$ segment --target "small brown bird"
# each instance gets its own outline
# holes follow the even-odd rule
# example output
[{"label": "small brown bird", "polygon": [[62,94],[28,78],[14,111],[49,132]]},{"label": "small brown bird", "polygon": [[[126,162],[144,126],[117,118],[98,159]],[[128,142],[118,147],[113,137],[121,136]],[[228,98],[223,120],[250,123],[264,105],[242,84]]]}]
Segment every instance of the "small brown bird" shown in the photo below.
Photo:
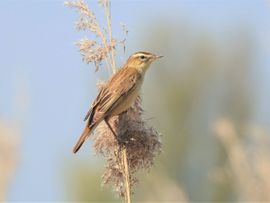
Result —
[{"label": "small brown bird", "polygon": [[110,117],[118,115],[126,111],[135,101],[139,93],[144,77],[146,71],[149,67],[152,62],[162,57],[148,52],[137,52],[130,56],[123,68],[122,68],[116,73],[112,77],[100,91],[97,97],[93,103],[84,120],[84,121],[88,120],[87,124],[73,150],[74,154],[78,151],[86,139],[90,134],[96,128],[100,122],[104,120],[111,129],[108,120]]}]

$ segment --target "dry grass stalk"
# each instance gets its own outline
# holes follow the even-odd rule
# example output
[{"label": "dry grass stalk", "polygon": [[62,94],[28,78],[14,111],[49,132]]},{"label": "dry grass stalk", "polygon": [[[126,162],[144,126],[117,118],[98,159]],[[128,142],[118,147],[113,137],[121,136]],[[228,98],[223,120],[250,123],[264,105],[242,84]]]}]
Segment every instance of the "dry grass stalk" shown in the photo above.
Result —
[{"label": "dry grass stalk", "polygon": [[102,61],[105,61],[107,66],[108,70],[112,70],[114,74],[117,69],[115,63],[116,45],[123,45],[124,41],[117,41],[112,35],[111,21],[110,2],[106,0],[99,1],[103,8],[106,16],[107,22],[107,28],[101,27],[95,15],[83,0],[78,0],[76,1],[69,1],[65,2],[66,6],[77,9],[80,15],[79,19],[76,24],[77,30],[87,30],[96,36],[96,40],[91,40],[86,37],[78,41],[76,44],[78,46],[84,61],[88,64],[90,63],[94,63],[97,71],[100,66]]},{"label": "dry grass stalk", "polygon": [[123,161],[122,165],[123,167],[122,171],[124,172],[125,182],[126,186],[125,184],[126,193],[125,198],[127,203],[130,203],[131,201],[131,196],[130,183],[129,166],[127,154],[127,150],[126,147],[123,147],[121,152],[122,154],[122,163]]},{"label": "dry grass stalk", "polygon": [[226,177],[232,181],[238,198],[241,201],[270,201],[270,177],[269,173],[270,169],[270,151],[269,147],[270,141],[269,134],[266,133],[261,129],[257,127],[248,127],[246,130],[246,136],[240,139],[236,132],[235,126],[228,119],[224,119],[217,122],[215,130],[218,137],[221,141],[224,146],[226,151],[228,155],[228,162],[226,167],[220,175]]},{"label": "dry grass stalk", "polygon": [[[116,133],[126,149],[127,161],[129,168],[129,177],[130,187],[133,188],[138,181],[134,174],[139,170],[142,169],[148,170],[154,163],[154,159],[161,151],[161,146],[160,135],[152,128],[147,126],[144,120],[142,119],[143,111],[141,107],[141,102],[139,97],[134,106],[125,113],[110,119],[110,123]],[[125,173],[122,169],[123,165],[121,153],[122,149],[123,149],[115,139],[113,133],[107,128],[105,121],[97,127],[94,147],[97,152],[102,154],[107,160],[106,170],[102,178],[104,184],[113,183],[120,196],[125,197],[125,184],[124,186]]]},{"label": "dry grass stalk", "polygon": [[[102,178],[104,184],[113,183],[116,190],[121,197],[125,197],[126,202],[131,202],[131,187],[133,187],[137,181],[135,174],[139,169],[148,169],[153,165],[155,156],[161,152],[161,146],[160,135],[152,128],[147,126],[142,117],[143,111],[141,107],[141,102],[139,97],[134,105],[134,106],[125,113],[110,119],[110,123],[119,140],[116,140],[112,132],[104,122],[99,125],[96,130],[97,135],[95,139],[94,147],[97,153],[101,154],[107,159],[107,164],[105,172]],[[108,69],[115,73],[116,71],[115,58],[117,45],[123,45],[124,50],[125,52],[125,39],[121,41],[117,41],[112,35],[111,19],[110,4],[110,0],[100,0],[99,2],[104,10],[107,22],[107,28],[100,27],[96,17],[83,0],[80,0],[72,2],[66,2],[65,5],[72,8],[76,8],[80,15],[79,21],[77,23],[77,30],[88,30],[96,36],[97,40],[91,40],[85,37],[77,42],[76,44],[79,48],[83,58],[83,61],[87,63],[94,63],[96,67],[97,71],[102,61],[105,61]],[[127,35],[128,31],[124,25],[122,25],[124,34]]]}]

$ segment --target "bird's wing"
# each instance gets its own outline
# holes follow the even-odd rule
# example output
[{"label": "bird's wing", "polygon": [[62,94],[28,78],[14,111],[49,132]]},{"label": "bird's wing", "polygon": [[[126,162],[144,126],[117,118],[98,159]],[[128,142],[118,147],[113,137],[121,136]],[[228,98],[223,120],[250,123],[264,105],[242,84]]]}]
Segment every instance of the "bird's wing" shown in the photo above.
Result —
[{"label": "bird's wing", "polygon": [[104,89],[104,87],[102,87],[98,95],[88,111],[84,119],[84,121],[88,120],[89,117],[91,117],[93,110],[98,103],[99,103],[103,93]]},{"label": "bird's wing", "polygon": [[106,109],[106,113],[109,114],[113,111],[116,106],[117,106],[122,102],[130,95],[132,91],[134,91],[136,87],[137,81],[141,76],[141,75],[136,72],[138,71],[132,72],[130,70],[126,73],[125,73],[123,77],[120,77],[120,81],[117,81],[117,84],[118,88],[113,88],[113,98],[109,98],[111,99],[107,102],[105,101],[103,104],[103,105],[102,109]]},{"label": "bird's wing", "polygon": [[87,115],[88,122],[88,126],[92,125],[101,119],[110,114],[116,106],[124,100],[128,94],[129,93],[135,89],[137,80],[138,80],[141,75],[134,69],[135,70],[128,68],[130,69],[123,68],[118,71],[108,82],[101,90],[99,94],[93,104],[92,107]]}]

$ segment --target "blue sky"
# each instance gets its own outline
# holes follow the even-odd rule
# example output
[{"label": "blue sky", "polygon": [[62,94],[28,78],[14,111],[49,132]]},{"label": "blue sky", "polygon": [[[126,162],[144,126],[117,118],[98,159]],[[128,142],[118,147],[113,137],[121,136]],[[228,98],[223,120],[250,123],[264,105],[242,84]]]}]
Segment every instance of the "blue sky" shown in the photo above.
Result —
[{"label": "blue sky", "polygon": [[[21,137],[20,160],[8,196],[8,200],[35,201],[40,200],[44,201],[65,200],[61,168],[65,161],[89,159],[89,153],[87,148],[83,148],[79,155],[74,156],[71,152],[72,147],[83,127],[82,119],[96,93],[95,85],[98,77],[106,77],[100,73],[96,75],[93,68],[83,64],[81,57],[74,45],[75,41],[86,34],[78,33],[74,28],[74,23],[77,16],[76,12],[65,7],[62,1],[56,0],[1,0],[0,5],[0,23],[1,27],[0,42],[1,46],[0,51],[1,56],[0,65],[1,76],[0,85],[0,119],[15,121],[21,130]],[[124,22],[128,27],[129,31],[127,53],[118,59],[120,63],[126,59],[131,52],[144,49],[137,42],[144,32],[150,31],[141,29],[146,22],[159,19],[163,16],[174,21],[185,20],[198,27],[206,26],[218,35],[224,31],[224,27],[234,26],[242,22],[247,22],[254,26],[257,43],[258,54],[257,61],[259,65],[256,73],[261,80],[257,85],[259,86],[261,99],[258,105],[258,120],[265,124],[269,122],[269,108],[267,108],[270,98],[268,91],[270,72],[269,66],[270,34],[270,2],[257,0],[221,1],[207,0],[197,1],[193,0],[149,1],[136,0],[130,1],[119,0],[112,2],[113,28],[119,28],[114,35],[121,36],[120,22]],[[87,1],[96,12],[98,17],[102,14],[95,1]]]}]

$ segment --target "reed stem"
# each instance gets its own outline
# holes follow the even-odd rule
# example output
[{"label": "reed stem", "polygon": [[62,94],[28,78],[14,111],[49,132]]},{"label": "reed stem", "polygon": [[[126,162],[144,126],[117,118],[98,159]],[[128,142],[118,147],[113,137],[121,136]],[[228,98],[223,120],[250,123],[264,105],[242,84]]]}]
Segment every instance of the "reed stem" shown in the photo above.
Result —
[{"label": "reed stem", "polygon": [[127,203],[131,203],[131,199],[130,184],[130,180],[129,167],[127,155],[127,150],[125,146],[124,146],[122,150],[122,160],[124,168],[123,171],[125,173],[123,173],[125,177],[125,188],[126,190],[125,199]]}]

